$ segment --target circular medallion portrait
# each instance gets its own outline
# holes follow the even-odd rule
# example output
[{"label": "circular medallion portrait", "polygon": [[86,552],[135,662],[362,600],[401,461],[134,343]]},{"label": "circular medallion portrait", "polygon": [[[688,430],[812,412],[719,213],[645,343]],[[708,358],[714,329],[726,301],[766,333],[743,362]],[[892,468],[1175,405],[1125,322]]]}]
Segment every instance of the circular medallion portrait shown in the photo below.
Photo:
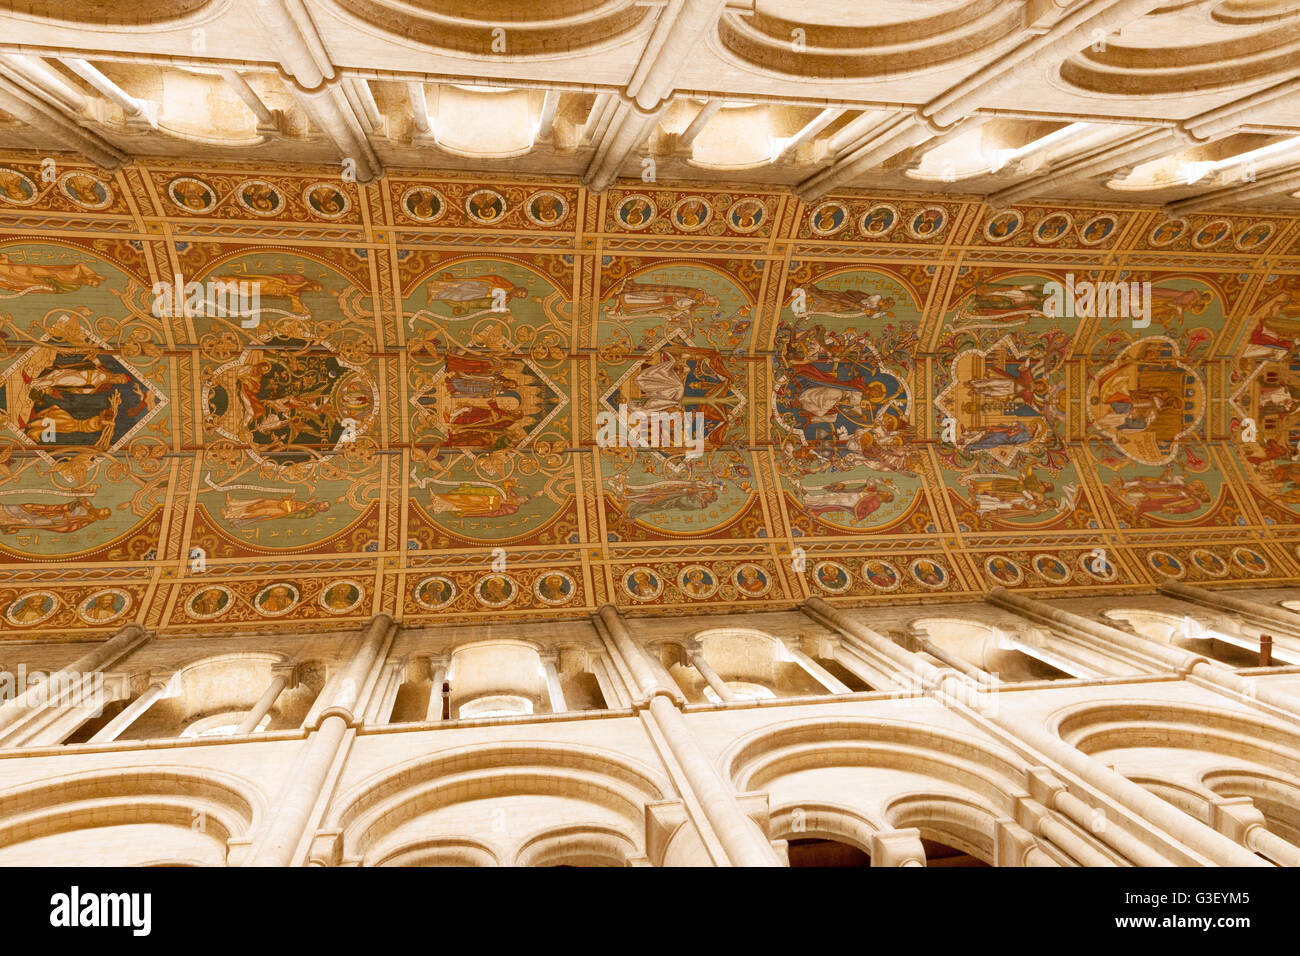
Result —
[{"label": "circular medallion portrait", "polygon": [[453,602],[457,594],[457,588],[453,581],[443,576],[432,576],[419,581],[412,590],[412,597],[416,604],[426,610],[434,611],[444,608]]},{"label": "circular medallion portrait", "polygon": [[829,593],[836,594],[845,592],[851,587],[852,579],[848,570],[841,564],[831,561],[823,561],[814,566],[813,573],[813,580],[820,588]]},{"label": "circular medallion portrait", "polygon": [[108,183],[86,172],[75,171],[64,173],[57,181],[59,191],[76,205],[86,210],[100,210],[106,208],[112,204],[114,197],[111,187]]},{"label": "circular medallion portrait", "polygon": [[991,242],[998,243],[1008,240],[1018,232],[1023,223],[1023,218],[1020,212],[1013,210],[1005,210],[990,217],[986,223],[983,232],[985,239]]},{"label": "circular medallion portrait", "polygon": [[1073,223],[1070,215],[1060,212],[1048,214],[1040,221],[1034,231],[1034,240],[1041,244],[1053,244],[1064,238],[1069,232]]},{"label": "circular medallion portrait", "polygon": [[862,565],[862,574],[865,582],[880,591],[892,591],[898,588],[900,584],[900,575],[894,566],[888,562],[876,559],[869,559]]},{"label": "circular medallion portrait", "polygon": [[1082,226],[1079,233],[1081,242],[1085,245],[1092,246],[1100,244],[1113,234],[1118,224],[1117,216],[1109,214],[1104,214],[1092,218]]},{"label": "circular medallion portrait", "polygon": [[400,207],[407,216],[421,223],[432,223],[441,218],[445,212],[445,201],[441,193],[432,187],[417,185],[405,190],[399,200]]},{"label": "circular medallion portrait", "polygon": [[568,209],[568,205],[565,199],[557,192],[546,190],[535,193],[529,197],[524,207],[526,217],[536,225],[546,227],[558,225],[566,216]]},{"label": "circular medallion portrait", "polygon": [[830,236],[840,231],[845,225],[848,213],[846,208],[842,203],[832,201],[822,203],[813,209],[809,215],[809,226],[812,232],[819,236]]},{"label": "circular medallion portrait", "polygon": [[104,624],[117,620],[125,615],[132,605],[132,597],[126,592],[119,589],[105,589],[94,593],[81,602],[77,610],[78,616],[88,624]]},{"label": "circular medallion portrait", "polygon": [[1154,247],[1161,247],[1169,245],[1186,232],[1187,224],[1184,219],[1178,218],[1176,219],[1166,219],[1153,228],[1148,238],[1149,243]]},{"label": "circular medallion portrait", "polygon": [[1232,551],[1232,561],[1250,573],[1258,575],[1264,575],[1270,572],[1271,566],[1265,557],[1252,549],[1239,546]]},{"label": "circular medallion portrait", "polygon": [[182,176],[173,179],[166,185],[166,192],[172,203],[185,212],[193,214],[202,214],[211,211],[217,203],[217,195],[214,189],[205,182],[194,177]]},{"label": "circular medallion portrait", "polygon": [[1079,565],[1087,573],[1097,580],[1105,582],[1113,581],[1117,575],[1117,570],[1110,558],[1103,553],[1090,552],[1080,556]]},{"label": "circular medallion portrait", "polygon": [[1179,559],[1165,551],[1152,551],[1147,554],[1146,559],[1150,568],[1163,576],[1176,579],[1182,578],[1185,574],[1185,568]]},{"label": "circular medallion portrait", "polygon": [[709,202],[699,197],[689,197],[681,200],[672,207],[670,217],[677,228],[684,232],[696,232],[703,228],[712,220],[712,207]]},{"label": "circular medallion portrait", "polygon": [[750,233],[760,228],[767,218],[767,210],[763,202],[755,198],[743,198],[733,203],[728,209],[726,214],[727,222],[733,231],[744,234]]},{"label": "circular medallion portrait", "polygon": [[33,204],[39,200],[40,193],[34,180],[30,177],[18,170],[7,166],[0,166],[0,201],[10,205],[25,206]]},{"label": "circular medallion portrait", "polygon": [[538,576],[534,582],[533,589],[535,597],[542,603],[552,606],[559,606],[567,603],[572,600],[576,592],[576,585],[573,579],[569,574],[559,571],[548,571]]},{"label": "circular medallion portrait", "polygon": [[733,571],[732,580],[742,596],[755,597],[760,597],[768,593],[772,585],[772,581],[768,572],[755,564],[742,564]]},{"label": "circular medallion portrait", "polygon": [[861,235],[869,239],[882,239],[888,236],[897,224],[900,218],[899,212],[895,206],[883,203],[874,205],[863,214],[858,223],[858,228]]},{"label": "circular medallion portrait", "polygon": [[1052,583],[1064,583],[1070,579],[1070,570],[1062,561],[1053,555],[1039,554],[1032,559],[1032,567],[1039,576]]},{"label": "circular medallion portrait", "polygon": [[296,607],[300,600],[300,592],[295,585],[285,582],[277,582],[266,586],[257,593],[253,600],[254,609],[260,614],[269,617],[277,617],[288,613]]},{"label": "circular medallion portrait", "polygon": [[334,184],[326,182],[317,182],[306,187],[303,192],[303,201],[310,211],[318,217],[330,220],[342,218],[351,208],[350,199]]},{"label": "circular medallion portrait", "polygon": [[678,587],[687,597],[697,600],[703,600],[711,597],[717,592],[719,584],[717,577],[712,570],[703,566],[693,565],[684,568],[680,571],[677,580]]},{"label": "circular medallion portrait", "polygon": [[321,590],[318,601],[320,605],[328,614],[345,614],[358,608],[361,604],[365,594],[363,587],[356,581],[348,580],[334,581]]},{"label": "circular medallion portrait", "polygon": [[234,603],[233,593],[226,587],[219,585],[210,585],[198,589],[191,596],[186,604],[186,614],[197,620],[212,620],[225,614]]},{"label": "circular medallion portrait", "polygon": [[636,567],[623,574],[620,582],[623,589],[629,596],[638,601],[648,601],[656,599],[662,594],[664,586],[663,581],[655,571],[646,567]]},{"label": "circular medallion portrait", "polygon": [[919,558],[912,561],[909,565],[909,571],[914,579],[923,586],[930,589],[942,589],[948,582],[948,573],[940,564],[930,558]]},{"label": "circular medallion portrait", "polygon": [[1229,569],[1226,562],[1218,555],[1205,549],[1197,548],[1190,553],[1189,558],[1198,569],[1207,574],[1214,577],[1222,577],[1226,575]]},{"label": "circular medallion portrait", "polygon": [[1274,225],[1270,223],[1254,223],[1240,233],[1235,242],[1235,247],[1242,252],[1252,250],[1264,244],[1270,238],[1274,231]]},{"label": "circular medallion portrait", "polygon": [[474,588],[474,596],[479,603],[490,608],[501,608],[511,603],[516,597],[519,589],[515,581],[509,576],[502,574],[491,574],[479,579]]},{"label": "circular medallion portrait", "polygon": [[477,223],[484,225],[492,225],[501,221],[505,216],[507,209],[507,202],[504,196],[495,190],[483,188],[473,191],[465,199],[465,210],[470,219]]},{"label": "circular medallion portrait", "polygon": [[1019,566],[1009,558],[1001,555],[995,555],[985,559],[985,569],[988,576],[1003,586],[1013,586],[1019,584],[1023,579],[1023,572]]},{"label": "circular medallion portrait", "polygon": [[11,602],[5,612],[5,618],[9,623],[19,627],[27,627],[41,624],[53,616],[59,605],[59,599],[50,591],[36,591],[24,594]]},{"label": "circular medallion portrait", "polygon": [[620,202],[615,211],[615,218],[623,228],[636,231],[646,228],[656,218],[657,212],[654,202],[649,196],[642,194],[634,194],[626,197]]},{"label": "circular medallion portrait", "polygon": [[236,188],[236,198],[239,205],[248,212],[258,216],[269,217],[283,213],[285,206],[284,198],[277,188],[265,180],[256,179],[243,182]]},{"label": "circular medallion portrait", "polygon": [[1203,225],[1193,236],[1191,241],[1193,246],[1199,249],[1211,248],[1221,242],[1231,234],[1231,225],[1226,219],[1217,219]]},{"label": "circular medallion portrait", "polygon": [[906,223],[905,230],[912,239],[924,240],[935,238],[942,233],[947,223],[947,213],[943,208],[936,206],[930,206],[922,209],[914,214]]}]

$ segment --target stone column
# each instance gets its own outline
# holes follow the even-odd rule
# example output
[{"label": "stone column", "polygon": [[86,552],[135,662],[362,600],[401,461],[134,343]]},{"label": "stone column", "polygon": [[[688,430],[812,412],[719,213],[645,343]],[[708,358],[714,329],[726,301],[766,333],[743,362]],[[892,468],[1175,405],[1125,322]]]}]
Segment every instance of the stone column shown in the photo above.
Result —
[{"label": "stone column", "polygon": [[321,801],[325,784],[338,757],[345,737],[360,724],[356,713],[362,712],[382,664],[382,655],[392,643],[393,620],[387,615],[378,615],[367,627],[346,669],[328,689],[332,698],[308,728],[309,736],[299,757],[289,769],[285,785],[277,797],[265,830],[250,856],[249,866],[286,866],[291,864]]},{"label": "stone column", "polygon": [[1300,849],[1268,830],[1266,820],[1249,797],[1222,798],[1214,803],[1212,812],[1213,824],[1218,831],[1251,850],[1264,856],[1280,866],[1291,867],[1300,866]]},{"label": "stone column", "polygon": [[148,641],[149,637],[140,625],[132,623],[123,627],[112,637],[49,677],[45,682],[45,687],[31,686],[22,694],[0,704],[0,738],[8,736],[2,732],[48,707],[59,705],[66,692],[57,700],[48,700],[48,687],[55,686],[68,689],[89,674],[101,671],[122,661],[128,655]]},{"label": "stone column", "polygon": [[567,703],[564,697],[562,685],[556,665],[558,656],[552,653],[541,655],[540,659],[541,663],[542,673],[547,689],[549,705],[553,713],[563,713],[568,710]]},{"label": "stone column", "polygon": [[442,689],[446,678],[448,667],[448,659],[444,656],[431,659],[431,688],[430,695],[426,710],[426,721],[438,721],[442,720],[443,704]]},{"label": "stone column", "polygon": [[889,831],[878,831],[871,836],[871,867],[926,867],[926,857],[918,828],[908,828]]},{"label": "stone column", "polygon": [[90,738],[89,743],[101,743],[114,741],[124,732],[141,716],[150,709],[157,700],[162,697],[166,689],[166,680],[155,680],[146,689]]},{"label": "stone column", "polygon": [[612,117],[604,129],[582,182],[594,192],[602,192],[614,182],[626,162],[646,140],[663,111],[663,106],[648,113],[628,101],[619,100],[614,104]]},{"label": "stone column", "polygon": [[1243,678],[1225,666],[1189,651],[1140,637],[1028,597],[997,588],[986,595],[986,600],[998,606],[1011,609],[1046,622],[1057,624],[1121,648],[1127,649],[1161,662],[1170,669],[1194,675],[1223,690],[1248,700],[1261,702],[1279,710],[1293,719],[1300,715],[1300,697],[1271,686],[1266,683]]},{"label": "stone column", "polygon": [[1300,614],[1285,608],[1272,606],[1238,597],[1228,592],[1209,590],[1184,584],[1180,582],[1170,581],[1161,585],[1159,589],[1162,593],[1186,602],[1212,609],[1264,620],[1272,624],[1279,625],[1285,630],[1300,633]]},{"label": "stone column", "polygon": [[279,696],[288,684],[290,674],[283,670],[274,675],[269,685],[251,710],[247,713],[234,732],[235,736],[254,733],[262,719],[266,716],[274,705]]},{"label": "stone column", "polygon": [[1100,762],[1083,753],[1033,723],[997,714],[984,716],[962,702],[976,696],[972,693],[979,685],[953,671],[942,671],[834,608],[818,597],[811,597],[804,603],[815,616],[874,649],[882,657],[895,663],[899,672],[910,673],[922,686],[936,693],[936,698],[998,740],[1034,752],[1065,768],[1102,794],[1109,797],[1136,816],[1161,828],[1167,837],[1222,865],[1260,865],[1263,861]]},{"label": "stone column", "polygon": [[792,660],[831,694],[839,694],[852,693],[851,689],[840,681],[799,647],[786,646],[786,650]]},{"label": "stone column", "polygon": [[591,654],[590,659],[591,670],[600,688],[607,709],[617,709],[626,706],[622,693],[609,672],[608,666],[603,655]]},{"label": "stone column", "polygon": [[256,117],[258,132],[268,135],[280,132],[277,117],[261,100],[241,73],[234,69],[222,69],[220,75]]},{"label": "stone column", "polygon": [[695,821],[698,826],[706,824],[713,833],[730,863],[740,866],[781,866],[782,862],[757,824],[741,807],[736,795],[699,744],[677,705],[684,702],[679,688],[667,686],[651,667],[644,651],[634,642],[617,610],[608,604],[599,610],[600,631],[610,653],[621,656],[637,681],[638,700],[633,704],[646,709],[655,730],[662,738],[680,770],[680,779],[690,791],[690,802],[698,805],[705,819]]},{"label": "stone column", "polygon": [[708,662],[701,646],[697,643],[692,643],[685,648],[689,662],[705,680],[722,702],[728,702],[736,699],[735,694],[716,672]]},{"label": "stone column", "polygon": [[647,111],[660,107],[672,92],[677,74],[706,36],[715,30],[716,21],[725,5],[725,0],[670,0],[661,9],[659,18],[628,86],[628,95],[634,98],[638,107]]}]

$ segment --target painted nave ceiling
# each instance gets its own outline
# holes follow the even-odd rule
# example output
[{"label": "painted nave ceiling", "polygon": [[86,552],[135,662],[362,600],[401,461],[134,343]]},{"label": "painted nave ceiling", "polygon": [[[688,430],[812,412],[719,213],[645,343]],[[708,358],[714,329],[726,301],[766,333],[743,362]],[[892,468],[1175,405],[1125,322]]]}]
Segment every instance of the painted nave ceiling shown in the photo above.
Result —
[{"label": "painted nave ceiling", "polygon": [[[5,629],[10,636],[105,631],[132,617],[162,631],[360,621],[382,610],[412,622],[577,616],[610,602],[630,613],[686,613],[705,607],[786,608],[812,594],[864,602],[910,598],[969,599],[994,586],[1062,594],[1151,586],[1165,580],[1279,582],[1300,575],[1300,469],[1292,459],[1300,415],[1300,217],[1200,214],[1170,221],[1160,210],[1094,205],[1024,205],[994,212],[979,201],[908,194],[841,194],[807,205],[780,191],[629,183],[596,196],[570,181],[400,174],[359,185],[314,169],[136,164],[108,177],[82,165],[44,183],[37,158],[10,154],[0,164],[6,225],[0,245],[0,531]],[[598,446],[599,413],[620,409],[698,412],[702,451]],[[157,313],[153,284],[178,275],[189,281],[257,282],[260,319]],[[1151,318],[1053,316],[1044,285],[1070,282],[1150,283]]]},{"label": "painted nave ceiling", "polygon": [[[458,0],[195,0],[111,5],[0,0],[0,572],[0,633],[6,638],[107,635],[131,620],[162,634],[354,627],[382,611],[410,624],[579,618],[608,603],[631,617],[793,607],[812,595],[842,604],[973,600],[995,587],[1052,595],[1145,590],[1169,580],[1267,585],[1300,577],[1300,270],[1299,4],[1291,0],[999,0],[511,3]],[[699,451],[598,442],[607,422],[654,411],[698,421]],[[255,319],[159,306],[156,284],[242,284],[258,292]],[[1063,311],[1054,286],[1138,290],[1150,310]]]}]

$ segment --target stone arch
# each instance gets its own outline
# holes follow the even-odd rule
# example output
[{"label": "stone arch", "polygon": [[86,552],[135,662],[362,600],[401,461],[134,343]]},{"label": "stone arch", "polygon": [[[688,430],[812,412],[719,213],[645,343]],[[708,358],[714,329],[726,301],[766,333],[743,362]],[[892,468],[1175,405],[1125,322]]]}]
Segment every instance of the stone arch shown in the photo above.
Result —
[{"label": "stone arch", "polygon": [[[148,739],[178,735],[193,723],[228,714],[235,724],[254,705],[270,683],[274,669],[288,662],[285,654],[247,651],[205,656],[188,662],[178,668],[168,682],[164,696],[136,720],[121,739]],[[286,689],[273,710],[275,717],[292,706],[292,715],[300,722],[310,704],[308,699],[298,700],[294,706]]]},{"label": "stone arch", "polygon": [[[182,861],[223,864],[230,844],[242,842],[259,828],[268,811],[263,795],[246,780],[221,772],[170,767],[132,767],[115,770],[63,775],[25,784],[0,793],[0,858],[22,859],[21,845],[40,840],[51,845],[54,853],[75,852],[75,844],[58,838],[77,833],[83,843],[88,831],[106,832],[107,828],[129,828],[125,834],[147,827],[153,834],[146,847],[149,857],[134,858],[124,849],[113,862],[101,856],[121,843],[132,845],[137,841],[114,841],[90,851],[96,865],[140,865]],[[40,855],[45,864],[53,854],[48,850]]]},{"label": "stone arch", "polygon": [[[43,0],[0,0],[0,11],[9,16],[41,22],[113,32],[138,31],[141,27],[173,29],[193,23],[213,19],[225,11],[234,0],[143,0],[130,4],[105,4],[96,0],[71,0],[54,6]],[[50,16],[57,9],[59,16]]]},{"label": "stone arch", "polygon": [[[672,789],[655,771],[629,758],[593,747],[513,742],[460,748],[407,762],[361,782],[340,798],[325,827],[341,830],[343,859],[368,864],[398,856],[410,846],[433,838],[454,836],[461,805],[476,801],[477,812],[494,816],[486,831],[500,834],[491,847],[499,859],[510,859],[519,841],[509,832],[508,815],[520,816],[520,806],[530,821],[551,812],[563,813],[566,824],[585,830],[604,830],[617,833],[643,854],[645,805],[664,799]],[[574,812],[590,815],[590,822],[572,820]],[[501,801],[495,806],[481,801]]]},{"label": "stone arch", "polygon": [[1051,718],[1049,726],[1065,741],[1085,754],[1146,747],[1193,751],[1253,764],[1281,773],[1290,773],[1300,761],[1300,732],[1280,723],[1264,717],[1212,707],[1138,699],[1122,699],[1073,706],[1058,712]]},{"label": "stone arch", "polygon": [[[805,827],[812,819],[820,837],[847,843],[870,853],[871,831],[917,827],[923,838],[943,844],[985,863],[993,863],[998,819],[1014,816],[1016,802],[1025,794],[1023,768],[1014,754],[971,737],[940,728],[875,719],[846,717],[830,720],[802,720],[765,728],[737,741],[722,757],[723,769],[740,792],[766,791],[777,809],[773,833],[788,834],[795,808],[805,808]],[[844,802],[845,793],[861,794],[850,803]]]},{"label": "stone arch", "polygon": [[491,867],[500,865],[500,861],[491,849],[480,842],[461,838],[434,839],[408,844],[373,862],[373,866],[420,866],[424,867],[449,866]]},{"label": "stone arch", "polygon": [[1248,797],[1265,818],[1269,830],[1294,845],[1300,846],[1300,777],[1243,769],[1217,769],[1202,773],[1201,784],[1217,797]]},{"label": "stone arch", "polygon": [[928,776],[975,795],[989,807],[1007,807],[1024,792],[1019,780],[1024,777],[1018,759],[1011,753],[964,735],[933,727],[877,719],[842,717],[831,720],[801,720],[763,729],[738,740],[723,756],[723,767],[740,792],[761,788],[782,776],[805,769],[827,765],[896,769]]},{"label": "stone arch", "polygon": [[918,828],[922,839],[947,845],[991,866],[995,864],[995,854],[997,815],[977,801],[953,796],[919,793],[904,796],[891,801],[884,811],[891,828]]},{"label": "stone arch", "polygon": [[[1058,679],[1077,676],[1062,669],[1069,666],[1059,655],[1038,647],[1035,642],[996,624],[964,618],[946,616],[921,618],[913,621],[911,625],[921,649],[935,658],[941,666],[951,665],[954,657],[1003,681]],[[1056,660],[1061,666],[1052,665],[1049,660]]]},{"label": "stone arch", "polygon": [[833,803],[808,801],[795,804],[787,803],[773,809],[770,814],[771,835],[774,840],[803,838],[825,839],[847,844],[869,855],[871,851],[871,835],[885,827],[874,822],[865,814],[855,808]]},{"label": "stone arch", "polygon": [[[478,57],[499,56],[507,60],[548,59],[600,49],[625,42],[647,27],[648,10],[630,0],[612,3],[602,0],[547,0],[521,5],[502,0],[417,0],[409,3],[398,0],[334,0],[331,7],[362,29],[408,45],[433,48],[447,53]],[[498,27],[507,31],[509,39],[504,51],[494,44]]]},{"label": "stone arch", "polygon": [[514,865],[532,867],[565,865],[572,866],[624,866],[639,852],[637,846],[624,834],[613,828],[584,826],[562,826],[547,829],[525,840],[514,857]]}]

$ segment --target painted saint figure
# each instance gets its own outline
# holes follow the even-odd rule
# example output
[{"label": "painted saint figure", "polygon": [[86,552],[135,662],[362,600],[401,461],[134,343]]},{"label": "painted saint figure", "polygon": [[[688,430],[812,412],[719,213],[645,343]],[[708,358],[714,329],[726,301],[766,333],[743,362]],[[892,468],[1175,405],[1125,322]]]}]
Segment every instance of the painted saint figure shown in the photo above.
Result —
[{"label": "painted saint figure", "polygon": [[308,518],[328,510],[330,506],[329,501],[300,501],[293,495],[278,497],[262,497],[246,499],[232,499],[228,494],[221,510],[222,517],[234,527],[241,528],[260,522],[284,518]]},{"label": "painted saint figure", "polygon": [[32,502],[17,504],[0,504],[0,533],[13,534],[23,530],[43,530],[61,533],[70,533],[78,531],[95,522],[107,519],[111,513],[110,508],[96,508],[89,498],[78,498],[71,501],[55,504]]}]

